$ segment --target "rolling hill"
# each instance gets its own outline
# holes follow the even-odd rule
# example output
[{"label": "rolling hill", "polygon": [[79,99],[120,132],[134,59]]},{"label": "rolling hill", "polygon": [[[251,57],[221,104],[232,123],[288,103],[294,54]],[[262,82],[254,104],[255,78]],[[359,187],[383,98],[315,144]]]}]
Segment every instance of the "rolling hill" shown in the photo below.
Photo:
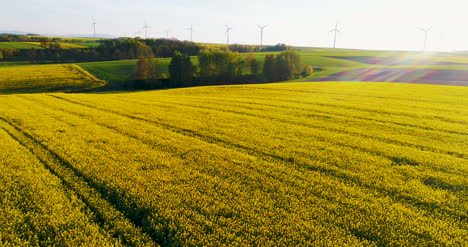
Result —
[{"label": "rolling hill", "polygon": [[46,245],[52,243],[66,243],[72,245],[123,245],[142,246],[233,245],[286,246],[302,245],[371,246],[462,246],[468,233],[467,167],[468,151],[468,87],[460,87],[384,83],[344,82],[273,83],[272,84],[204,87],[132,93],[80,94],[49,93],[42,94],[0,95],[0,145],[2,149],[0,167],[0,217],[9,220],[0,222],[2,241],[13,244]]},{"label": "rolling hill", "polygon": [[12,66],[0,67],[0,94],[27,93],[53,92],[57,91],[62,92],[68,92],[85,90],[104,86],[107,83],[98,79],[76,65],[71,64],[67,65],[42,65],[20,66]]}]

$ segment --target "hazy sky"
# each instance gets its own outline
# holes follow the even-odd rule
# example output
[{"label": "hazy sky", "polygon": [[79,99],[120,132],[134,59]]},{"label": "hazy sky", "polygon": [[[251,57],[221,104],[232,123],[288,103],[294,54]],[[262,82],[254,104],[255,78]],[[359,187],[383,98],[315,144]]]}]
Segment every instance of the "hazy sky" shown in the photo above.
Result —
[{"label": "hazy sky", "polygon": [[394,50],[422,50],[424,35],[417,27],[434,27],[429,35],[428,48],[432,50],[468,50],[468,32],[467,23],[468,0],[243,0],[60,0],[23,0],[19,1],[1,1],[0,30],[14,30],[39,33],[74,34],[92,34],[92,16],[97,20],[97,33],[110,34],[121,36],[135,36],[135,32],[141,30],[145,20],[150,27],[148,37],[162,37],[166,35],[165,30],[169,30],[171,37],[186,40],[190,37],[186,28],[192,24],[194,29],[194,41],[201,42],[226,43],[225,24],[232,26],[231,39],[232,43],[257,44],[261,41],[257,24],[270,24],[265,31],[264,44],[286,43],[290,45],[324,47],[332,46],[333,34],[329,32],[338,20],[341,32],[338,36],[337,46],[343,48],[381,49]]}]

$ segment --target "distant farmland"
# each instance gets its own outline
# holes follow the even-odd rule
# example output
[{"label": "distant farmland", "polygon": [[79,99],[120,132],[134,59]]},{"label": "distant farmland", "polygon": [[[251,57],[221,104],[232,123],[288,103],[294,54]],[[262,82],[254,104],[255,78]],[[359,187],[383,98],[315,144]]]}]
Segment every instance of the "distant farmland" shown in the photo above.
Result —
[{"label": "distant farmland", "polygon": [[84,90],[103,86],[107,83],[96,78],[76,65],[68,64],[70,65],[38,65],[15,67],[17,66],[0,67],[0,94],[23,93],[52,92],[56,91],[65,92]]},{"label": "distant farmland", "polygon": [[[77,44],[71,43],[60,43],[60,48],[63,49],[72,49],[83,48],[87,48],[86,46],[82,46]],[[39,46],[41,45],[41,42],[21,42],[24,44],[29,44]]]},{"label": "distant farmland", "polygon": [[0,95],[0,173],[0,214],[1,242],[16,245],[67,245],[103,246],[114,245],[155,246],[253,245],[260,246],[464,246],[468,233],[468,177],[468,87],[460,87],[381,83],[311,82],[205,87],[133,93],[101,94],[67,94],[59,93],[11,95]]}]

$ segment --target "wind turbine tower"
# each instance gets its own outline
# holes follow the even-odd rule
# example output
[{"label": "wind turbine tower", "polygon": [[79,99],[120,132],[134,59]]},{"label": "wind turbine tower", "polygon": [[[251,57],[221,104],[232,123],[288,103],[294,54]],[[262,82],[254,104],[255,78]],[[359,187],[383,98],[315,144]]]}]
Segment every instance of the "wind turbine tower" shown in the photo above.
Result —
[{"label": "wind turbine tower", "polygon": [[193,25],[192,25],[188,28],[186,29],[190,31],[190,41],[193,42]]},{"label": "wind turbine tower", "polygon": [[94,38],[96,38],[96,24],[97,24],[94,18],[92,18],[92,24],[93,28]]},{"label": "wind turbine tower", "polygon": [[334,39],[333,48],[337,48],[336,47],[337,33],[341,31],[338,29],[338,23],[336,23],[335,28],[329,32],[334,32]]},{"label": "wind turbine tower", "polygon": [[145,39],[147,39],[147,29],[150,28],[146,23],[146,20],[143,27],[143,28],[145,32]]},{"label": "wind turbine tower", "polygon": [[260,46],[263,47],[263,32],[266,27],[268,27],[268,25],[266,25],[262,26],[257,24],[258,28],[259,27],[261,31],[261,39]]},{"label": "wind turbine tower", "polygon": [[230,43],[230,31],[233,29],[227,25],[226,24],[226,29],[227,41],[227,45],[231,44]]},{"label": "wind turbine tower", "polygon": [[428,28],[425,28],[427,29],[421,28],[418,29],[422,31],[423,31],[425,36],[424,43],[424,47],[423,51],[426,51],[427,47],[428,34],[429,32],[432,28],[432,27]]}]

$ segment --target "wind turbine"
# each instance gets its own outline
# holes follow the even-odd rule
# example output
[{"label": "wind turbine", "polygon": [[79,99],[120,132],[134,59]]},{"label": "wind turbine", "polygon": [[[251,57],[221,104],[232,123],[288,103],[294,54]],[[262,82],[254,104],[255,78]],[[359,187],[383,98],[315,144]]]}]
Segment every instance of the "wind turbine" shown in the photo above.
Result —
[{"label": "wind turbine", "polygon": [[193,25],[192,25],[188,28],[186,28],[186,30],[190,30],[190,41],[193,42]]},{"label": "wind turbine", "polygon": [[338,29],[338,23],[336,23],[335,28],[329,32],[334,32],[334,39],[333,48],[337,48],[336,47],[337,33],[341,31]]},{"label": "wind turbine", "polygon": [[147,39],[147,29],[150,28],[146,23],[146,22],[145,20],[143,28],[141,29],[145,31],[145,39]]},{"label": "wind turbine", "polygon": [[97,24],[93,16],[92,20],[92,24],[93,28],[94,38],[96,38],[96,24]]},{"label": "wind turbine", "polygon": [[417,28],[420,30],[424,32],[425,36],[424,43],[424,47],[423,51],[426,51],[427,45],[428,35],[429,31],[433,28],[431,27],[425,29],[423,28]]},{"label": "wind turbine", "polygon": [[260,45],[262,48],[263,44],[263,32],[266,27],[268,27],[268,25],[261,26],[257,24],[258,28],[259,27],[261,31],[261,40],[260,44],[261,43]]},{"label": "wind turbine", "polygon": [[166,30],[166,38],[169,39],[169,30]]},{"label": "wind turbine", "polygon": [[227,25],[226,24],[226,29],[227,41],[227,45],[229,45],[230,41],[230,31],[233,29]]}]

